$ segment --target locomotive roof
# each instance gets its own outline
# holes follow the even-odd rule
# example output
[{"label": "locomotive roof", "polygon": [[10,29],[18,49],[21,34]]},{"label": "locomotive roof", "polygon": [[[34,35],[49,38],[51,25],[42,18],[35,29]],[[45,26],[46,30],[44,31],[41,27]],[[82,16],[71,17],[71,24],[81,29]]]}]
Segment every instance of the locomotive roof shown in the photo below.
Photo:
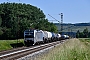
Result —
[{"label": "locomotive roof", "polygon": [[33,31],[35,30],[29,29],[24,31],[24,32],[28,32]]}]

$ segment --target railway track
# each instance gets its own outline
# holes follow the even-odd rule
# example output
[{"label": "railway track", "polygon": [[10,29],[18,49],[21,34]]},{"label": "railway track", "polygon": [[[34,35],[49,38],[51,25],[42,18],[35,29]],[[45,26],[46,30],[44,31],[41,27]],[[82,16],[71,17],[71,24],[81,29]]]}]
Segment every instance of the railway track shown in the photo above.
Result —
[{"label": "railway track", "polygon": [[9,54],[8,53],[16,51],[21,50],[28,48],[29,47],[18,47],[20,48],[15,48],[10,50],[2,51],[0,51],[0,56],[5,54]]},{"label": "railway track", "polygon": [[47,48],[53,46],[54,46],[60,43],[60,41],[56,41],[58,42],[54,42],[41,45],[37,46],[29,47],[24,47],[12,50],[6,51],[0,53],[0,60],[15,60],[25,56],[33,53]]}]

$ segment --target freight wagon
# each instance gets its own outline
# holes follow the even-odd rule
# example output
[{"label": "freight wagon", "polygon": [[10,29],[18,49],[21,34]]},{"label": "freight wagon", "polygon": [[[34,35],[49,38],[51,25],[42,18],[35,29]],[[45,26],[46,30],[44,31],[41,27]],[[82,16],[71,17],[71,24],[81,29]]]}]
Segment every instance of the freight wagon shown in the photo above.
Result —
[{"label": "freight wagon", "polygon": [[25,45],[33,45],[41,43],[44,43],[51,42],[63,39],[65,39],[66,37],[69,38],[65,35],[60,35],[59,33],[55,33],[47,31],[40,30],[28,29],[29,30],[25,30],[24,33],[24,41]]}]

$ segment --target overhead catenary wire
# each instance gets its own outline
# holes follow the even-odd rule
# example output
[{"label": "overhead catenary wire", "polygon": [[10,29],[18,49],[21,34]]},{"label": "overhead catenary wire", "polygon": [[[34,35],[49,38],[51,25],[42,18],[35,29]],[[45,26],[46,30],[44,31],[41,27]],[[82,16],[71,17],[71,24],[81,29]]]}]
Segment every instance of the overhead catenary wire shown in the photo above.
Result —
[{"label": "overhead catenary wire", "polygon": [[[53,17],[49,14],[47,14],[55,20],[59,22],[60,25],[60,21],[59,21],[55,18]],[[59,32],[60,32],[59,28],[58,31]]]}]

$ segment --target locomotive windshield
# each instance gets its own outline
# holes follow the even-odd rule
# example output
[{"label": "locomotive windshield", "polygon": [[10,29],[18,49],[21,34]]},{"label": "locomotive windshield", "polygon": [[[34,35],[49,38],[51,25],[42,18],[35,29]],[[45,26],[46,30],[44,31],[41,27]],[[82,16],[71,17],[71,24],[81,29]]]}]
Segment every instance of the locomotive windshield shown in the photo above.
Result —
[{"label": "locomotive windshield", "polygon": [[33,33],[32,35],[25,35],[25,38],[34,38],[34,37]]},{"label": "locomotive windshield", "polygon": [[25,33],[25,38],[34,38],[34,30],[26,30]]}]

